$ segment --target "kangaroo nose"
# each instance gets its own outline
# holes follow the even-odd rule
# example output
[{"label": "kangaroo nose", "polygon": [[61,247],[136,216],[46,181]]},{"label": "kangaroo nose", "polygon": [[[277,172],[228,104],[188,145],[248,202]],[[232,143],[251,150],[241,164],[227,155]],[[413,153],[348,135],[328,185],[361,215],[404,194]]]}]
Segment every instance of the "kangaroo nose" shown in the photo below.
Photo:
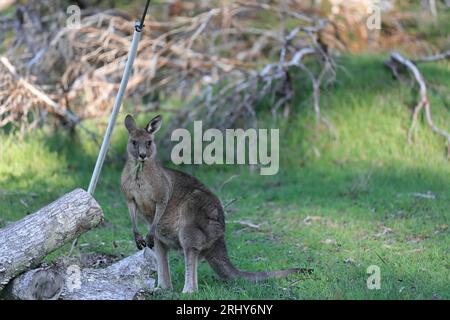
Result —
[{"label": "kangaroo nose", "polygon": [[144,153],[140,153],[139,156],[140,159],[145,159],[146,158],[146,154]]}]

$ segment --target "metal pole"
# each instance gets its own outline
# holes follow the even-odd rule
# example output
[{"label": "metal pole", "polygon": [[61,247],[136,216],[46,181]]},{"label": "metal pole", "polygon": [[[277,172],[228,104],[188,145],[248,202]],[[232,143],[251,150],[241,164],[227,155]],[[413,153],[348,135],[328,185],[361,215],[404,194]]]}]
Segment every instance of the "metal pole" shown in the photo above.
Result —
[{"label": "metal pole", "polygon": [[136,56],[139,42],[141,38],[141,34],[142,29],[138,28],[141,22],[137,21],[130,52],[126,64],[124,72],[112,111],[112,112],[105,135],[102,144],[96,163],[89,186],[88,191],[92,196],[94,192],[98,181],[98,180],[105,158],[107,152],[109,147],[111,135],[118,116],[130,75],[132,71],[132,67]]}]

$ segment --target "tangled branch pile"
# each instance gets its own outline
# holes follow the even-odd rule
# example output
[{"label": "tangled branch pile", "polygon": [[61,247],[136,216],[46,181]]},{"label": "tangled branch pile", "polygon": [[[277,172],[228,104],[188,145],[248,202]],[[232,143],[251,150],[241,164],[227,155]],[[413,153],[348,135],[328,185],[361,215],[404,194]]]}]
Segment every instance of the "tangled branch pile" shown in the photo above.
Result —
[{"label": "tangled branch pile", "polygon": [[[304,81],[305,76],[310,81],[313,88],[314,108],[317,120],[321,120],[320,105],[320,87],[335,80],[335,63],[321,43],[319,37],[327,22],[321,19],[314,19],[298,13],[287,6],[272,6],[254,3],[250,5],[237,7],[235,12],[230,12],[228,33],[240,37],[244,37],[251,40],[244,43],[252,45],[242,49],[236,56],[237,61],[252,63],[252,68],[236,68],[231,70],[226,77],[216,76],[201,92],[194,101],[186,107],[174,125],[184,127],[195,119],[201,119],[208,124],[222,129],[231,127],[238,121],[243,120],[244,124],[250,124],[257,127],[257,106],[266,99],[270,102],[270,109],[274,117],[282,110],[285,117],[289,116],[292,106],[291,102],[294,97],[294,82],[299,81]],[[236,21],[239,14],[247,10],[259,10],[273,12],[279,19],[280,30],[267,30],[243,27]],[[263,52],[267,56],[273,57],[274,62],[267,62],[260,68],[256,67],[255,59],[259,59]],[[311,57],[310,63],[306,64],[303,59],[307,56]],[[286,27],[288,23],[295,26],[290,29]],[[236,52],[234,47],[230,52]]]},{"label": "tangled branch pile", "polygon": [[[326,21],[303,15],[295,2],[288,4],[284,1],[271,1],[271,5],[246,1],[210,8],[196,4],[195,8],[179,12],[166,21],[148,19],[126,95],[140,104],[144,98],[159,95],[172,96],[177,94],[186,100],[197,97],[178,117],[178,124],[204,114],[219,127],[232,126],[237,120],[256,121],[256,105],[266,98],[271,98],[273,115],[282,110],[285,116],[289,115],[293,93],[293,85],[299,74],[310,80],[314,89],[314,107],[318,119],[320,119],[319,89],[324,81],[331,82],[334,78],[334,62],[320,42],[320,33],[325,29]],[[79,120],[108,114],[118,88],[134,30],[132,20],[124,14],[113,10],[99,12],[83,11],[80,25],[75,28],[66,27],[65,11],[54,12],[55,0],[49,0],[38,3],[32,2],[25,7],[19,7],[19,22],[15,21],[9,28],[15,28],[15,38],[9,47],[9,60],[18,73],[14,76],[3,64],[0,76],[0,126],[10,124],[28,126],[31,118],[34,124],[42,123],[48,113],[55,114],[66,123],[77,124]],[[313,63],[304,63],[304,56],[311,56]],[[259,17],[265,17],[267,22],[260,23]]]}]

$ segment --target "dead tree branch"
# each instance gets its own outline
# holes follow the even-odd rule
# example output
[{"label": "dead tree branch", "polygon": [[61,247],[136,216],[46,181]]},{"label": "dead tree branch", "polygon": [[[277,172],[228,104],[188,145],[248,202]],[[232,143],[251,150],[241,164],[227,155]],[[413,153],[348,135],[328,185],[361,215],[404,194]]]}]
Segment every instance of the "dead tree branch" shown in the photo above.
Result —
[{"label": "dead tree branch", "polygon": [[422,58],[414,60],[413,61],[414,64],[422,63],[427,62],[436,62],[441,60],[450,59],[450,50],[449,49],[448,51],[438,54]]},{"label": "dead tree branch", "polygon": [[[64,110],[46,94],[39,89],[23,78],[19,76],[15,68],[5,56],[0,57],[0,61],[7,70],[14,78],[17,83],[17,86],[24,89],[37,99],[39,101],[53,110],[54,112],[63,117],[70,123],[74,125],[80,122],[79,118],[66,110]],[[2,107],[9,107],[7,105]]]},{"label": "dead tree branch", "polygon": [[428,125],[433,132],[444,137],[447,141],[448,157],[450,157],[450,134],[444,130],[435,125],[432,119],[430,103],[427,94],[427,86],[424,78],[420,71],[414,63],[397,52],[393,52],[390,57],[390,59],[384,63],[393,71],[394,76],[398,78],[401,71],[401,67],[406,68],[412,75],[419,86],[419,91],[420,99],[414,109],[412,123],[408,132],[408,142],[412,144],[412,136],[417,125],[419,113],[424,110],[426,120]]}]

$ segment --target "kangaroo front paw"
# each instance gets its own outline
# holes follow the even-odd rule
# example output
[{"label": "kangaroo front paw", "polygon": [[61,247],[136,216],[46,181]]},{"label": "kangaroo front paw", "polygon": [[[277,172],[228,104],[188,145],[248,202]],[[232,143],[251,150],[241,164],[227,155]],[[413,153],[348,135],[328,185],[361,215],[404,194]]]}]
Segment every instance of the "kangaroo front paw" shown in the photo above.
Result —
[{"label": "kangaroo front paw", "polygon": [[146,242],[142,237],[140,234],[135,234],[135,242],[138,249],[141,250],[145,247],[146,247]]},{"label": "kangaroo front paw", "polygon": [[146,237],[145,236],[145,241],[148,247],[152,249],[153,249],[154,245],[154,236],[149,233],[148,233]]}]

